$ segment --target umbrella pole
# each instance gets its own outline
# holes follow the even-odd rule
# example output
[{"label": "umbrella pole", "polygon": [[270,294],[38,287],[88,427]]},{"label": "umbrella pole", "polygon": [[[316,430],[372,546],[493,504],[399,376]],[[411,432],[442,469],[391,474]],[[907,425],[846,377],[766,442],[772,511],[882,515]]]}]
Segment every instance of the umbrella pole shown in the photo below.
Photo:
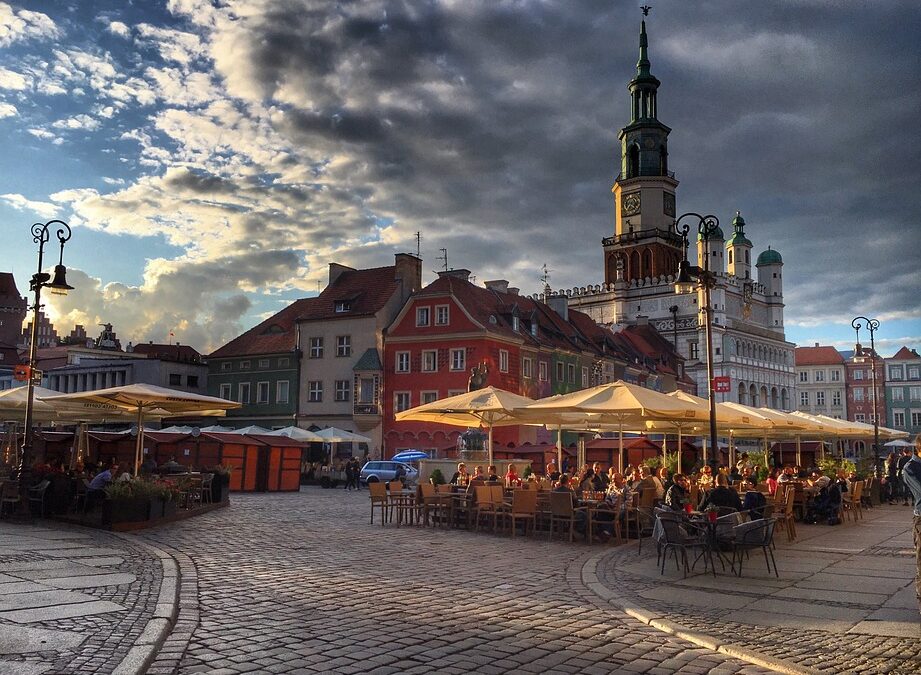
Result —
[{"label": "umbrella pole", "polygon": [[729,438],[729,462],[730,468],[734,467],[736,463],[736,451],[734,443],[733,431],[730,429]]},{"label": "umbrella pole", "polygon": [[708,462],[708,455],[707,438],[702,436],[703,455],[703,459],[705,466]]},{"label": "umbrella pole", "polygon": [[802,468],[801,449],[801,438],[798,434],[796,437],[796,464]]},{"label": "umbrella pole", "polygon": [[492,424],[488,424],[488,446],[487,451],[488,465],[493,465],[493,428]]},{"label": "umbrella pole", "polygon": [[677,446],[677,473],[682,473],[682,430],[681,426],[678,427]]},{"label": "umbrella pole", "polygon": [[769,458],[769,449],[767,436],[765,435],[763,438],[763,446],[765,457],[766,467],[770,473],[772,461],[770,460],[773,458]]},{"label": "umbrella pole", "polygon": [[561,474],[563,471],[563,458],[562,435],[562,427],[561,424],[558,428],[557,442],[558,454],[558,460],[557,469]]},{"label": "umbrella pole", "polygon": [[139,470],[141,462],[141,458],[143,443],[144,432],[143,423],[143,406],[139,405],[138,408],[137,425],[138,423],[137,439],[135,457],[135,463],[134,470],[135,476],[139,475]]},{"label": "umbrella pole", "polygon": [[577,462],[579,469],[585,466],[586,462],[585,449],[585,441],[584,434],[580,433],[578,436],[578,455]]},{"label": "umbrella pole", "polygon": [[621,421],[619,428],[619,442],[618,465],[618,472],[623,474],[624,468],[624,453],[623,430],[623,422]]}]

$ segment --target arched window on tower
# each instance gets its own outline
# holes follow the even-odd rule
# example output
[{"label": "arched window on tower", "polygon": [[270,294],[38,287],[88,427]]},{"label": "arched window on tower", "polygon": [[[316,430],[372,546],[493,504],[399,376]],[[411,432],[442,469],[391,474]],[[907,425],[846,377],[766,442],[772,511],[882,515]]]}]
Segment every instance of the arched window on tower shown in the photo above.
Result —
[{"label": "arched window on tower", "polygon": [[629,277],[631,280],[641,278],[640,257],[638,251],[634,250],[630,255]]},{"label": "arched window on tower", "polygon": [[668,171],[668,156],[666,148],[664,146],[660,149],[659,166],[659,174],[663,176],[667,175]]},{"label": "arched window on tower", "polygon": [[627,163],[627,178],[633,178],[639,176],[639,146],[632,143],[628,150]]},{"label": "arched window on tower", "polygon": [[757,390],[754,384],[751,384],[749,388],[749,395],[751,403],[749,404],[753,407],[759,407],[759,403],[758,394]]},{"label": "arched window on tower", "polygon": [[654,276],[653,271],[652,254],[650,250],[646,249],[643,254],[643,277],[650,277]]},{"label": "arched window on tower", "polygon": [[748,264],[750,263],[750,252],[747,250],[745,250],[745,263]]},{"label": "arched window on tower", "polygon": [[728,261],[731,265],[733,262],[733,251],[731,248],[729,251],[728,257]]},{"label": "arched window on tower", "polygon": [[744,405],[746,404],[746,387],[743,383],[739,383],[738,388],[738,403]]}]

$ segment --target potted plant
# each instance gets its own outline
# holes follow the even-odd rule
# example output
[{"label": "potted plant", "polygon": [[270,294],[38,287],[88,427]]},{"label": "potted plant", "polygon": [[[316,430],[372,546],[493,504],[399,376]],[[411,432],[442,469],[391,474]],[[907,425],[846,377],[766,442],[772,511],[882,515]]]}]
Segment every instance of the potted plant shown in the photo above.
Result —
[{"label": "potted plant", "polygon": [[102,521],[107,524],[126,522],[141,522],[151,519],[151,493],[150,488],[146,481],[139,479],[128,481],[115,481],[105,488],[106,498],[103,503],[102,514]]},{"label": "potted plant", "polygon": [[442,485],[446,483],[444,476],[440,469],[436,468],[431,473],[429,478],[430,482],[434,485]]}]

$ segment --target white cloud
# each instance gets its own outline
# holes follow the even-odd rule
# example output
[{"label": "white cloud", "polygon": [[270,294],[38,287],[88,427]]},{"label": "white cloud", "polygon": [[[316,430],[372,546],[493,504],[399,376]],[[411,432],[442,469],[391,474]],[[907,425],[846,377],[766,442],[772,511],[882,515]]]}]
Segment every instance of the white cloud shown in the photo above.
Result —
[{"label": "white cloud", "polygon": [[205,54],[205,49],[198,35],[178,30],[154,26],[150,24],[143,23],[136,26],[139,37],[139,42],[145,43],[156,48],[164,60],[186,65]]},{"label": "white cloud", "polygon": [[79,114],[72,117],[58,120],[52,123],[53,128],[72,130],[82,130],[91,131],[97,129],[100,125],[98,120],[85,114]]},{"label": "white cloud", "polygon": [[29,134],[41,139],[46,140],[53,140],[59,137],[57,135],[45,129],[39,128],[31,128],[27,130]]},{"label": "white cloud", "polygon": [[0,103],[0,118],[4,118],[16,116],[18,111],[17,111],[16,107],[11,104],[3,102],[4,103]]},{"label": "white cloud", "polygon": [[51,218],[57,215],[59,208],[57,205],[46,202],[31,200],[20,194],[12,193],[0,195],[1,200],[11,207],[21,211],[33,212],[44,218]]},{"label": "white cloud", "polygon": [[0,89],[18,90],[17,91],[28,89],[30,82],[26,77],[21,74],[5,68],[0,67]]},{"label": "white cloud", "polygon": [[118,21],[113,21],[109,23],[107,30],[111,33],[120,37],[126,38],[130,37],[130,29],[125,23]]},{"label": "white cloud", "polygon": [[5,47],[17,41],[32,38],[60,38],[61,32],[51,18],[42,13],[28,10],[14,10],[8,3],[0,2],[0,47]]},{"label": "white cloud", "polygon": [[102,179],[106,184],[113,185],[125,185],[125,180],[121,178],[116,178],[104,176]]}]

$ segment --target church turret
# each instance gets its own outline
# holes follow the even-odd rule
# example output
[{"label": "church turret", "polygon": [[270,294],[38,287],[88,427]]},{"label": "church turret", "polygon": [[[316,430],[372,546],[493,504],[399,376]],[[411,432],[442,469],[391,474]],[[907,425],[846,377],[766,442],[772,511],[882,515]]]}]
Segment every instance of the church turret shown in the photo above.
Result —
[{"label": "church turret", "polygon": [[768,306],[768,318],[769,326],[783,327],[783,306],[782,275],[783,261],[779,252],[769,247],[759,255],[756,264],[758,271],[758,282],[764,286],[765,300]]},{"label": "church turret", "polygon": [[727,270],[729,274],[741,279],[751,279],[751,256],[752,242],[746,238],[744,231],[745,222],[738,210],[732,222],[734,230],[726,244],[728,265]]},{"label": "church turret", "polygon": [[[668,155],[667,142],[670,129],[658,120],[657,93],[660,82],[651,73],[645,18],[640,24],[639,53],[635,75],[628,85],[631,108],[629,124],[621,129],[618,137],[621,143],[621,171],[612,189],[615,199],[615,236],[604,240],[606,259],[606,282],[613,283],[619,259],[624,267],[626,281],[639,281],[674,274],[683,254],[680,238],[671,231],[676,213],[675,193],[678,182],[668,170]],[[645,17],[649,8],[643,8]]]},{"label": "church turret", "polygon": [[724,248],[724,243],[725,239],[724,234],[721,228],[717,226],[708,239],[704,239],[703,234],[698,234],[698,265],[703,268],[705,264],[704,254],[709,256],[708,264],[710,271],[720,274],[725,273]]}]

